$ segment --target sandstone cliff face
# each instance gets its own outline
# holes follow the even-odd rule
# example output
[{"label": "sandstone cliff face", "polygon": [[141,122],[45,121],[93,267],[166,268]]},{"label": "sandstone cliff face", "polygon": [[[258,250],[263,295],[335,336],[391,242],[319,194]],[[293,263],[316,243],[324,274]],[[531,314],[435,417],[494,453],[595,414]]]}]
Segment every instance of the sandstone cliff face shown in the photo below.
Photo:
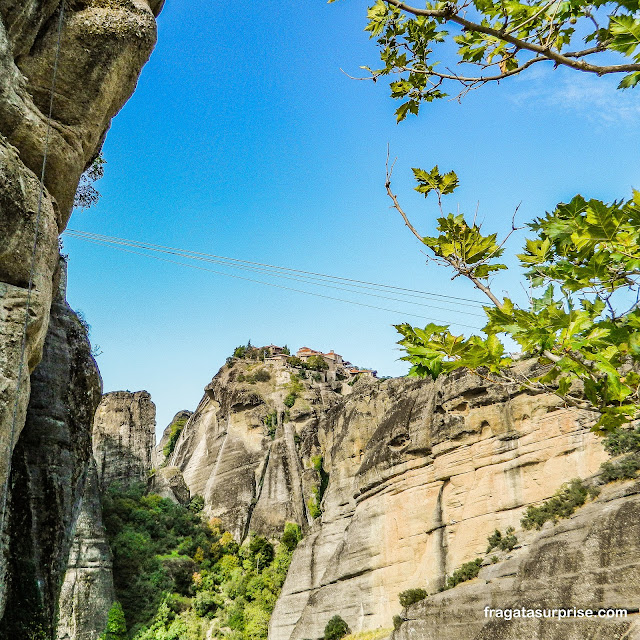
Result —
[{"label": "sandstone cliff face", "polygon": [[[305,379],[299,381],[300,389],[294,405],[288,409],[283,401],[291,391],[290,371],[275,365],[254,364],[242,361],[222,368],[205,390],[204,397],[184,428],[168,463],[181,469],[192,496],[203,495],[208,515],[221,518],[224,525],[240,542],[252,531],[265,535],[274,535],[282,530],[285,522],[295,522],[307,529],[311,521],[307,505],[313,486],[319,485],[318,471],[312,467],[309,456],[303,460],[298,450],[299,435],[306,430],[315,434],[321,416],[341,397],[330,385]],[[251,384],[241,379],[259,370],[267,371],[271,379]]]},{"label": "sandstone cliff face", "polygon": [[8,606],[0,624],[0,638],[28,638],[27,631],[40,625],[49,633],[56,616],[58,597],[79,511],[80,502],[85,490],[88,465],[91,457],[91,424],[101,393],[101,380],[91,353],[85,329],[65,301],[63,275],[58,298],[54,301],[42,360],[31,377],[32,389],[25,426],[15,448],[11,473],[11,492],[8,503],[9,523],[7,556],[9,571],[2,581],[7,591]]},{"label": "sandstone cliff face", "polygon": [[[57,31],[61,0],[0,0],[0,236],[2,240],[0,247],[0,491],[4,492],[10,470],[13,451],[24,424],[30,393],[30,374],[40,360],[55,286],[53,281],[58,258],[57,238],[66,226],[79,177],[99,149],[110,121],[133,91],[139,71],[148,58],[154,45],[156,32],[154,16],[161,8],[162,0],[85,0],[66,4],[52,117],[49,121],[49,96],[57,47]],[[32,248],[37,229],[33,287],[29,307],[24,367],[20,367],[22,339],[26,313]],[[39,182],[44,152],[47,125],[51,126],[49,150],[40,220],[38,225]],[[0,613],[4,603],[4,554],[0,554]],[[5,531],[6,522],[0,522],[0,532]]]},{"label": "sandstone cliff face", "polygon": [[[169,463],[180,468],[192,494],[204,495],[208,514],[218,516],[239,540],[250,530],[275,536],[287,520],[300,523],[307,535],[298,547],[270,624],[270,640],[297,640],[320,637],[329,618],[339,613],[354,631],[390,626],[394,614],[399,614],[398,592],[419,586],[436,592],[455,569],[485,552],[488,536],[496,529],[517,526],[527,506],[551,496],[568,479],[591,475],[607,457],[598,438],[590,432],[589,414],[564,408],[555,396],[527,394],[506,386],[489,385],[475,375],[452,375],[437,381],[360,379],[351,389],[303,380],[305,388],[287,414],[281,401],[290,388],[289,372],[273,367],[270,380],[248,385],[246,379],[257,366],[238,363],[224,367],[205,390],[205,396],[184,429]],[[321,518],[313,519],[310,506],[328,473]]]},{"label": "sandstone cliff face", "polygon": [[433,383],[428,381],[392,380],[380,383],[358,383],[353,394],[331,410],[321,422],[316,435],[302,434],[303,443],[317,439],[330,475],[321,523],[298,547],[270,625],[270,640],[283,640],[321,637],[326,622],[338,612],[354,630],[389,627],[394,614],[399,613],[398,592],[419,586],[436,592],[452,570],[486,552],[487,538],[496,528],[517,527],[526,506],[550,496],[567,480],[592,474],[606,457],[598,438],[589,431],[588,415],[563,408],[556,397],[523,393],[498,385],[488,386],[475,375],[453,375]]},{"label": "sandstone cliff face", "polygon": [[[577,511],[571,518],[554,525],[547,524],[542,532],[531,535],[503,562],[482,569],[478,578],[448,591],[432,596],[408,609],[404,614],[407,620],[393,636],[393,640],[519,640],[525,638],[552,640],[637,640],[640,636],[640,617],[637,610],[640,605],[640,481],[633,481],[606,486],[596,500]],[[627,618],[601,618],[531,619],[513,618],[509,620],[485,617],[484,610],[486,606],[496,609],[534,609],[581,608],[632,609]]]},{"label": "sandstone cliff face", "polygon": [[93,427],[93,454],[97,464],[98,480],[102,490],[117,482],[124,487],[138,482],[146,482],[152,469],[152,458],[155,445],[155,407],[148,392],[144,391],[133,392],[119,391],[107,393],[103,396],[96,412]]}]

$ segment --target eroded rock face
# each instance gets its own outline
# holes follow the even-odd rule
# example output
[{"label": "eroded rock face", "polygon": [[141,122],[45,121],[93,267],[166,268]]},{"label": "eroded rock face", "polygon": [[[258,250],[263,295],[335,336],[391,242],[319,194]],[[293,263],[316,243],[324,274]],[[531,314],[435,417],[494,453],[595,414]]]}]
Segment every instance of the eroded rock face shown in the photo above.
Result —
[{"label": "eroded rock face", "polygon": [[437,382],[402,380],[360,381],[351,395],[324,415],[316,434],[303,433],[301,451],[317,439],[330,479],[324,499],[321,523],[299,545],[270,624],[270,640],[284,640],[320,637],[328,620],[338,612],[354,631],[390,626],[393,615],[399,613],[398,593],[417,586],[436,591],[452,571],[486,551],[487,537],[495,530],[518,525],[526,506],[552,495],[564,481],[591,474],[606,457],[596,436],[589,431],[588,415],[562,408],[556,397],[541,395],[533,396],[497,385],[489,387],[475,375],[450,376]]},{"label": "eroded rock face", "polygon": [[176,503],[185,506],[189,505],[191,498],[189,489],[179,468],[175,467],[164,467],[155,471],[149,481],[148,488],[149,493],[156,494],[168,499]]},{"label": "eroded rock face", "polygon": [[118,391],[104,394],[96,412],[93,427],[93,452],[97,467],[99,484],[103,490],[114,483],[118,483],[124,487],[141,482],[146,483],[152,468],[152,458],[155,445],[155,417],[156,409],[149,393],[145,391],[132,392],[124,391]]},{"label": "eroded rock face", "polygon": [[[297,382],[300,388],[294,406],[286,407],[283,401],[292,390],[291,371],[276,365],[239,361],[230,366],[223,367],[206,388],[204,397],[184,428],[168,463],[181,469],[192,496],[204,496],[207,515],[221,518],[224,527],[240,542],[250,531],[270,536],[280,535],[286,522],[295,522],[307,529],[311,521],[307,503],[314,487],[319,485],[318,471],[313,468],[310,457],[312,451],[317,453],[318,447],[310,447],[305,456],[298,451],[302,432],[315,435],[320,418],[341,396],[329,384],[303,379]],[[270,374],[268,380],[252,384],[242,379],[260,369]]]},{"label": "eroded rock face", "polygon": [[73,537],[81,499],[84,494],[88,467],[91,456],[91,423],[101,395],[101,382],[96,364],[90,354],[90,346],[85,329],[65,301],[63,275],[58,296],[51,309],[51,317],[42,359],[31,377],[32,390],[25,425],[14,451],[8,506],[9,528],[7,557],[9,571],[1,582],[7,589],[6,595],[8,606],[0,624],[0,638],[24,638],[40,624],[43,629],[50,631],[57,612],[58,597]]},{"label": "eroded rock face", "polygon": [[[477,579],[431,597],[409,608],[404,614],[406,621],[393,636],[393,640],[518,640],[526,638],[533,640],[630,640],[640,638],[640,617],[637,612],[640,604],[640,481],[607,485],[596,500],[579,509],[571,518],[546,527],[528,540],[505,561],[482,569]],[[527,618],[497,619],[493,613],[486,617],[483,609],[488,606],[492,609],[550,610],[559,608],[596,609],[632,609],[627,618],[566,618],[562,620],[547,618],[535,619]]]},{"label": "eroded rock face", "polygon": [[[150,55],[156,36],[155,15],[160,11],[162,0],[78,0],[66,3],[52,116],[48,118],[61,0],[0,0],[0,239],[0,425],[0,492],[4,492],[11,466],[11,458],[24,424],[30,393],[29,375],[40,361],[55,287],[54,274],[58,259],[57,239],[67,223],[79,177],[99,149],[111,119],[132,93],[140,70]],[[39,185],[48,127],[50,124],[47,169],[41,198]],[[38,227],[32,292],[27,304],[32,250]],[[24,326],[27,315],[29,320],[24,352],[26,358],[21,358]],[[0,554],[0,578],[5,572],[4,554]],[[4,580],[0,579],[0,607],[2,612]],[[0,522],[0,532],[5,530],[5,522]]]},{"label": "eroded rock face", "polygon": [[73,541],[67,564],[67,568],[59,599],[59,618],[57,628],[57,640],[98,640],[106,628],[108,613],[115,598],[112,570],[112,557],[102,520],[102,511],[97,473],[95,462],[91,459],[87,482],[81,504]]}]

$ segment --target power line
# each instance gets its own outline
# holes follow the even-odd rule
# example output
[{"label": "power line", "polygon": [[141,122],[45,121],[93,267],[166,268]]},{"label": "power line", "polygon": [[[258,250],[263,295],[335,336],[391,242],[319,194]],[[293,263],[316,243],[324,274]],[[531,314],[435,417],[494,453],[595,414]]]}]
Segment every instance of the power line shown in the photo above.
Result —
[{"label": "power line", "polygon": [[367,285],[363,288],[389,289],[398,292],[406,292],[402,295],[411,295],[415,297],[432,297],[455,301],[455,303],[463,302],[467,304],[474,304],[480,306],[485,306],[483,302],[476,300],[432,292],[401,287],[380,283],[359,280],[340,276],[336,276],[286,267],[228,257],[155,244],[71,229],[67,229],[64,233],[77,238],[91,238],[105,242],[118,244],[123,243],[140,248],[188,257],[220,260],[226,262],[254,266],[274,270],[300,274],[307,276],[316,276],[320,278],[355,283],[351,286],[362,285]]},{"label": "power line", "polygon": [[[121,246],[144,249],[146,251],[157,251],[161,253],[167,253],[185,258],[198,260],[221,265],[236,269],[258,273],[321,287],[325,287],[337,290],[389,300],[455,313],[460,313],[481,318],[485,318],[484,314],[438,306],[432,303],[420,302],[371,292],[370,290],[388,292],[385,288],[381,290],[374,287],[365,287],[365,292],[342,286],[337,286],[334,280],[320,280],[316,278],[307,278],[297,275],[288,275],[266,269],[241,265],[230,264],[216,259],[209,259],[190,255],[186,253],[177,253],[177,251],[166,251],[149,249],[141,243],[112,239],[104,240],[105,236],[93,237],[93,234],[77,235],[75,231],[71,236],[98,244]],[[407,295],[401,293],[397,295]],[[359,285],[351,285],[357,287]]]},{"label": "power line", "polygon": [[[252,282],[281,289],[345,303],[398,314],[401,314],[441,323],[442,321],[430,317],[388,308],[357,301],[345,299],[277,284],[206,268],[198,265],[179,262],[168,258],[164,258],[160,256],[128,249],[122,246],[116,245],[113,248],[120,251],[182,266],[246,281]],[[455,321],[448,323],[478,331],[482,330],[478,327],[469,325]],[[87,241],[99,245],[105,245],[101,241],[86,238]]]}]

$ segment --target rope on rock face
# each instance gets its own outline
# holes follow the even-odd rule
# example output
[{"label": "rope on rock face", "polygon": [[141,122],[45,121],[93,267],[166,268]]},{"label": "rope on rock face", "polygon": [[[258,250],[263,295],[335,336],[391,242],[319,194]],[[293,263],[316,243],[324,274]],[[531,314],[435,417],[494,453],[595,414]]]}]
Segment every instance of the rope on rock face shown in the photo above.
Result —
[{"label": "rope on rock face", "polygon": [[48,154],[57,74],[65,9],[65,0],[62,1],[57,30],[57,41],[53,69],[43,157],[40,179],[39,192],[33,244],[31,254],[29,279],[24,323],[23,327],[15,402],[13,409],[12,423],[7,453],[7,474],[4,483],[2,501],[2,509],[0,521],[0,537],[4,530],[11,464],[11,458],[13,451],[18,416],[19,402],[19,396],[25,364],[28,327],[36,260],[39,232],[44,194],[44,183]]}]

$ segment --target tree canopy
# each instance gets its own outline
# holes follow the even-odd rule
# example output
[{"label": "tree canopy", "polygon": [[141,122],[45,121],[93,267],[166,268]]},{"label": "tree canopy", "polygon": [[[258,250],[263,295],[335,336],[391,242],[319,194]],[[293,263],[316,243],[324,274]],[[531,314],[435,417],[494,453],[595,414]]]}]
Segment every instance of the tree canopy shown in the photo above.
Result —
[{"label": "tree canopy", "polygon": [[427,2],[424,8],[411,6],[399,0],[377,0],[368,10],[366,30],[377,40],[382,66],[376,69],[363,66],[373,80],[391,75],[391,97],[403,101],[396,113],[399,122],[411,114],[418,114],[421,103],[445,97],[453,90],[459,98],[474,88],[489,82],[498,82],[544,62],[599,76],[618,73],[621,77],[618,89],[634,88],[640,80],[640,24],[638,0],[596,1],[566,0],[503,0],[496,2],[485,0],[455,0],[451,2]]}]

